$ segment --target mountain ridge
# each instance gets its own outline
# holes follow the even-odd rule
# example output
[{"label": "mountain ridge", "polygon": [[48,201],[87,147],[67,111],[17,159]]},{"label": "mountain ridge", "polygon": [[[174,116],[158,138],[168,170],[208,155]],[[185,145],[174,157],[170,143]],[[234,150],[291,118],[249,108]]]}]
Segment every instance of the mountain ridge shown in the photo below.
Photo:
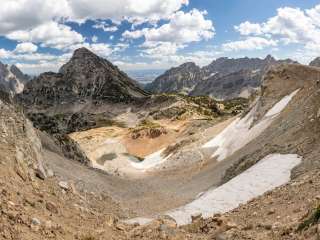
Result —
[{"label": "mountain ridge", "polygon": [[[219,58],[213,61],[208,65],[201,68],[194,63],[185,63],[177,67],[170,69],[156,79],[151,83],[147,85],[145,89],[155,93],[171,93],[169,92],[189,94],[194,96],[209,95],[216,98],[230,99],[230,98],[235,97],[243,91],[247,91],[249,92],[261,84],[263,74],[272,66],[284,64],[298,63],[289,59],[277,60],[269,54],[264,59],[256,58],[250,58],[246,57],[242,58],[229,58],[225,57]],[[229,88],[224,92],[223,87],[219,86],[221,92],[217,92],[217,88],[212,88],[208,89],[207,87],[211,85],[217,85],[216,80],[223,82],[223,78],[226,77],[226,81],[230,81],[230,74],[236,75],[238,74],[237,80],[243,81],[243,84],[239,84],[239,88],[235,88],[231,92]],[[251,71],[253,74],[258,75],[257,80],[252,83],[251,76],[248,80],[243,76],[243,71]],[[194,66],[190,70],[184,66]],[[195,72],[193,75],[191,71]]]}]

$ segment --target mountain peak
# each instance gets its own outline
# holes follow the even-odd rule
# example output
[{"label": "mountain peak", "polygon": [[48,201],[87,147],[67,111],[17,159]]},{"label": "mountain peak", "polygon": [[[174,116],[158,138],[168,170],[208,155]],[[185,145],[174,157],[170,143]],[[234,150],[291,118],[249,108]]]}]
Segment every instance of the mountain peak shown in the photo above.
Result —
[{"label": "mountain peak", "polygon": [[193,62],[185,62],[187,63],[183,63],[183,64],[179,66],[184,67],[191,67],[189,66],[193,67],[197,65]]},{"label": "mountain peak", "polygon": [[76,49],[73,54],[70,60],[60,68],[59,73],[75,72],[79,71],[83,71],[85,72],[89,70],[87,69],[100,68],[104,66],[102,65],[110,65],[111,67],[111,63],[101,58],[94,53],[88,49],[84,47],[78,49]]},{"label": "mountain peak", "polygon": [[76,49],[73,54],[73,58],[76,57],[76,58],[80,57],[84,57],[91,56],[98,57],[97,55],[88,49],[84,47],[82,47],[77,49]]},{"label": "mountain peak", "polygon": [[266,56],[265,60],[270,61],[271,61],[275,60],[273,56],[269,54],[269,55]]}]

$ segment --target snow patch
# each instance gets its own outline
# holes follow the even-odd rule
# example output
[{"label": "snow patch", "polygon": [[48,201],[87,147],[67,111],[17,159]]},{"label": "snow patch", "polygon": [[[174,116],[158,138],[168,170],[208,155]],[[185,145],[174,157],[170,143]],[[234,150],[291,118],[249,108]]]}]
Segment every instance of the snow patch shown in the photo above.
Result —
[{"label": "snow patch", "polygon": [[251,70],[252,74],[255,74],[261,72],[261,69],[256,69],[252,71]]},{"label": "snow patch", "polygon": [[251,127],[254,120],[254,116],[257,109],[257,104],[253,107],[249,113],[243,118],[238,118],[234,121],[227,127],[218,135],[214,138],[202,146],[204,148],[211,148],[216,149],[211,157],[217,157],[217,161],[221,161],[231,155],[235,152],[243,147],[261,134],[264,130],[268,128],[273,121],[285,108],[294,96],[298,93],[299,89],[289,95],[285,97],[271,108],[266,114],[260,122],[255,125],[256,126]]},{"label": "snow patch", "polygon": [[299,89],[295,91],[292,94],[285,96],[282,100],[277,103],[266,113],[265,117],[271,117],[278,114],[285,109],[285,108],[296,94],[298,93]]},{"label": "snow patch", "polygon": [[217,73],[218,75],[218,72],[214,72],[209,75],[205,77],[204,76],[204,80],[206,80],[216,75]]},{"label": "snow patch", "polygon": [[156,167],[166,161],[172,155],[168,155],[168,156],[164,158],[162,155],[164,149],[162,149],[145,157],[145,159],[141,162],[131,162],[131,165],[135,168],[141,170],[145,170]]}]

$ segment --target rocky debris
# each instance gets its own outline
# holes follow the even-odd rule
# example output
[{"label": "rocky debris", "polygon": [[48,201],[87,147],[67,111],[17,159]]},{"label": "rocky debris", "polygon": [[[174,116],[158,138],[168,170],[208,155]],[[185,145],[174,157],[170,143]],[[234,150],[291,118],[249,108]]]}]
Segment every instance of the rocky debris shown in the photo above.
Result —
[{"label": "rocky debris", "polygon": [[52,169],[48,168],[50,169],[47,169],[47,177],[49,178],[54,177],[54,173]]},{"label": "rocky debris", "polygon": [[33,225],[37,226],[41,224],[40,220],[36,218],[32,218],[31,223]]},{"label": "rocky debris", "polygon": [[37,177],[42,180],[45,180],[47,176],[46,175],[43,171],[41,171],[38,169],[36,169],[35,172],[36,177]]},{"label": "rocky debris", "polygon": [[52,213],[57,214],[58,214],[58,209],[56,205],[52,202],[47,202],[46,205],[46,209]]},{"label": "rocky debris", "polygon": [[61,188],[66,191],[68,191],[70,188],[69,184],[67,183],[69,182],[61,181],[58,183]]}]

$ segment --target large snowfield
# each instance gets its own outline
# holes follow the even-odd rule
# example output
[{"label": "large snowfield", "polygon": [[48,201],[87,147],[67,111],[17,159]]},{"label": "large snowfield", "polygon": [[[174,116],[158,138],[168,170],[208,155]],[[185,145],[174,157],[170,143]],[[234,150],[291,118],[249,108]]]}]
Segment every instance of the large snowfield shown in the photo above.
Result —
[{"label": "large snowfield", "polygon": [[266,192],[284,184],[290,180],[291,170],[301,162],[301,158],[297,155],[291,154],[286,155],[277,154],[269,155],[260,161],[255,165],[233,179],[217,188],[208,191],[199,198],[184,206],[166,213],[175,219],[180,226],[191,222],[191,216],[200,213],[205,217],[209,217],[217,213],[223,213],[231,210],[237,207],[241,204],[245,203],[256,197],[261,195]]},{"label": "large snowfield", "polygon": [[[280,154],[273,154],[267,156],[250,168],[226,183],[217,188],[209,190],[190,203],[179,208],[164,213],[164,215],[168,215],[175,219],[178,225],[183,225],[191,223],[191,216],[200,214],[204,217],[207,218],[217,213],[224,213],[236,208],[241,204],[243,204],[265,193],[290,181],[291,170],[301,163],[301,157],[295,154],[288,154],[284,155]],[[153,220],[150,218],[134,218],[125,222],[132,223],[147,224]]]}]

